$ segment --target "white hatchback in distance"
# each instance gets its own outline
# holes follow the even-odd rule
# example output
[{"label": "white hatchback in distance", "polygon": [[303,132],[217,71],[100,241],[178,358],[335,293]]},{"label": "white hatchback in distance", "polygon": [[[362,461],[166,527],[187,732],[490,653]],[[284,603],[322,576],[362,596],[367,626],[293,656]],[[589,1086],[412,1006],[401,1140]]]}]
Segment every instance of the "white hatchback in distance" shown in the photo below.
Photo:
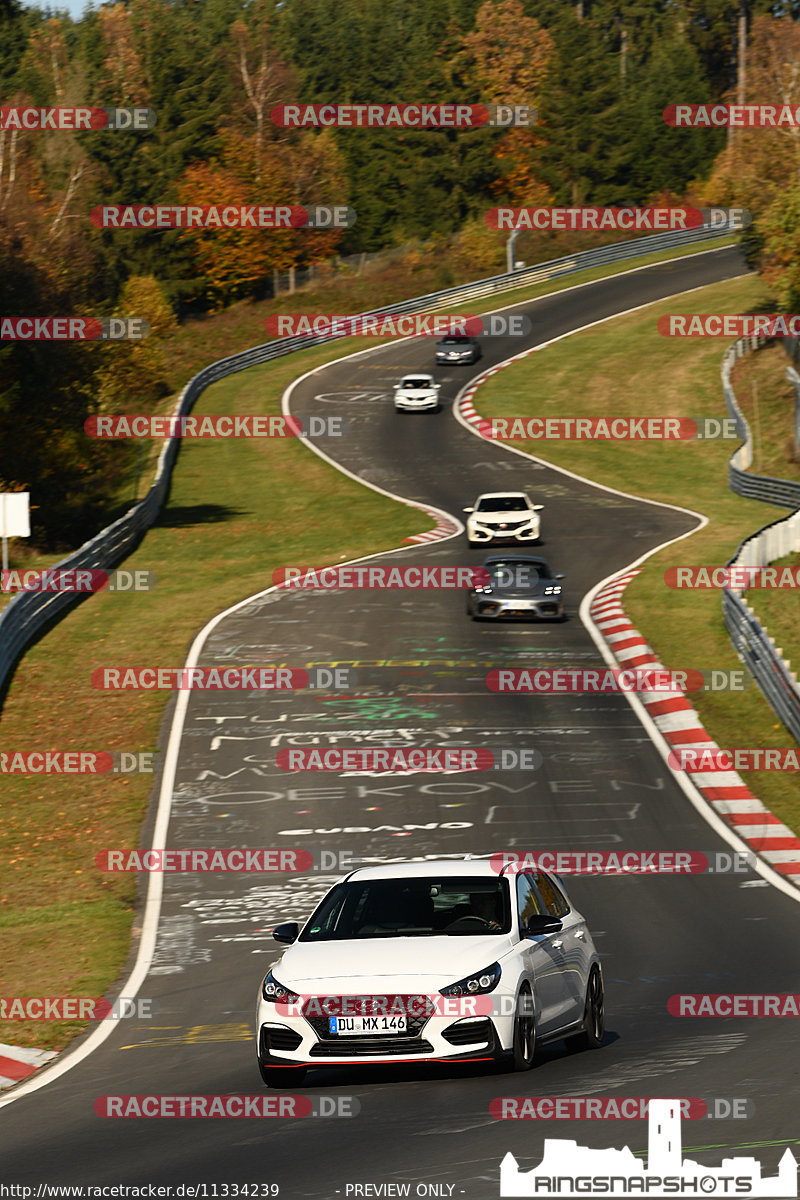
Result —
[{"label": "white hatchback in distance", "polygon": [[433,375],[422,373],[407,374],[394,389],[394,402],[396,412],[426,411],[437,411],[439,407],[439,392],[441,384],[435,382]]},{"label": "white hatchback in distance", "polygon": [[570,902],[559,880],[543,871],[503,868],[502,861],[449,859],[358,868],[333,886],[301,929],[295,921],[276,926],[273,937],[290,946],[261,982],[256,1012],[256,1050],[261,1076],[269,1086],[288,1087],[301,1082],[309,1068],[361,1064],[508,1060],[517,1071],[531,1068],[537,1043],[569,1038],[579,1047],[592,1048],[603,1043],[603,971],[586,921]]},{"label": "white hatchback in distance", "polygon": [[473,506],[464,508],[464,512],[469,514],[466,526],[467,539],[471,546],[505,543],[526,544],[538,541],[540,534],[540,512],[544,506],[540,504],[534,504],[525,492],[497,492],[480,494]]}]

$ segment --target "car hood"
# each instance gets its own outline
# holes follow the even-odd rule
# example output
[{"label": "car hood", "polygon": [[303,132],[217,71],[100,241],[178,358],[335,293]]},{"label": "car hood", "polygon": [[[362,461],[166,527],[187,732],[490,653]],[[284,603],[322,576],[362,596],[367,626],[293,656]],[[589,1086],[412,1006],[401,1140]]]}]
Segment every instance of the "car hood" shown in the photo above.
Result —
[{"label": "car hood", "polygon": [[396,388],[396,394],[412,398],[419,398],[426,397],[435,392],[435,388],[431,386],[427,386],[423,388]]},{"label": "car hood", "polygon": [[273,968],[281,984],[303,993],[350,994],[354,990],[377,994],[390,986],[399,993],[418,990],[423,983],[426,989],[437,990],[491,964],[508,951],[512,944],[510,934],[491,934],[486,936],[444,936],[409,938],[397,937],[371,938],[349,941],[295,943]]},{"label": "car hood", "polygon": [[485,590],[480,594],[504,599],[509,598],[536,598],[545,595],[545,587],[554,586],[557,581],[550,580],[540,581],[535,584],[524,586],[493,586],[490,591]]},{"label": "car hood", "polygon": [[495,524],[509,522],[513,522],[525,519],[532,518],[536,515],[533,511],[526,509],[520,509],[507,512],[494,512],[490,511],[470,514],[474,519],[486,524]]}]

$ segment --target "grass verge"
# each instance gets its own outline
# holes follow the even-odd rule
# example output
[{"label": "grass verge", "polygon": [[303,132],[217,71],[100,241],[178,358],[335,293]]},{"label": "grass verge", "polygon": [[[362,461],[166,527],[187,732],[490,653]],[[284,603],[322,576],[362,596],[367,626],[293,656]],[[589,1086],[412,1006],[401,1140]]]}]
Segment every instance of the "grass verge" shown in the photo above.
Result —
[{"label": "grass verge", "polygon": [[[272,568],[291,561],[327,563],[391,547],[432,525],[428,516],[357,485],[291,439],[188,442],[182,447],[169,500],[160,520],[125,566],[153,570],[159,582],[150,593],[90,596],[28,652],[19,665],[1,717],[3,749],[97,749],[154,750],[168,693],[94,691],[89,672],[98,665],[181,666],[193,635],[219,610],[270,585]],[[93,859],[101,849],[138,844],[153,776],[5,776],[0,828],[0,957],[6,996],[101,996],[116,979],[127,957],[135,902],[135,878],[99,873]],[[205,392],[195,411],[229,413],[279,411],[279,395],[295,376],[332,356],[327,346],[220,381]],[[82,1027],[80,1023],[0,1021],[0,1042],[60,1048]]]}]

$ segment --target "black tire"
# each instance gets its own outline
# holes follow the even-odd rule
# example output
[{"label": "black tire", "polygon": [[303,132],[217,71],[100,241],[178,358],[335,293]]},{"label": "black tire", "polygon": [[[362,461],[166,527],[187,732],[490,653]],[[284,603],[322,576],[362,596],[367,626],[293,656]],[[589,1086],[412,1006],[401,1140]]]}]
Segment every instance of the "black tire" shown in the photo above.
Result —
[{"label": "black tire", "polygon": [[602,1045],[604,1034],[604,991],[601,971],[595,966],[592,970],[588,983],[584,1011],[584,1029],[569,1040],[575,1050],[583,1050],[596,1049]]},{"label": "black tire", "polygon": [[517,1012],[515,1017],[512,1056],[512,1066],[514,1071],[527,1071],[533,1066],[536,1041],[534,1006],[532,993],[529,986],[526,982],[521,988],[517,1001]]},{"label": "black tire", "polygon": [[307,1067],[278,1067],[263,1063],[259,1057],[258,1062],[259,1069],[263,1082],[269,1087],[283,1089],[289,1089],[302,1084],[305,1079],[307,1072]]}]

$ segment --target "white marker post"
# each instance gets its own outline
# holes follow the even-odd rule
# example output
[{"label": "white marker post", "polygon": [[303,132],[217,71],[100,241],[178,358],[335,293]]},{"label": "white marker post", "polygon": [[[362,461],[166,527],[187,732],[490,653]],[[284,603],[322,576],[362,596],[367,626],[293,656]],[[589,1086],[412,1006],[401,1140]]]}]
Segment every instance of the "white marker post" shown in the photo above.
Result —
[{"label": "white marker post", "polygon": [[29,492],[17,492],[15,493],[0,493],[0,536],[2,536],[2,569],[5,573],[8,569],[8,538],[13,537],[30,537],[29,508]]}]

